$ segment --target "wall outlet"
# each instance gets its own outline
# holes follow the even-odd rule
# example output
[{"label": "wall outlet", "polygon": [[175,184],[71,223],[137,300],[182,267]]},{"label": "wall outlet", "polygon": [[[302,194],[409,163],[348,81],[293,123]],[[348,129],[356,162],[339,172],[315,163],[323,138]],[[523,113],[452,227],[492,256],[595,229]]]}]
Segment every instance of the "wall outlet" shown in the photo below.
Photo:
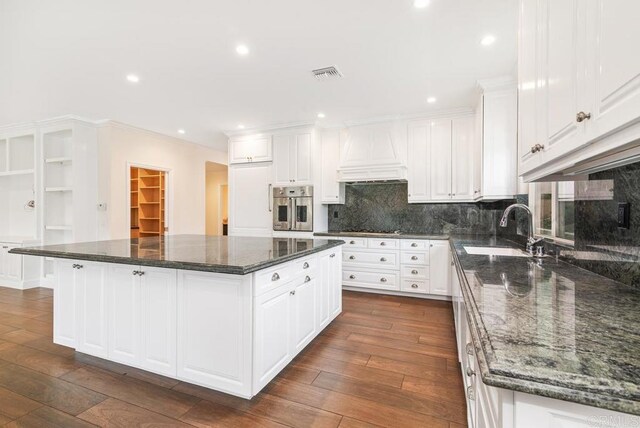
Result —
[{"label": "wall outlet", "polygon": [[630,229],[630,204],[626,203],[618,202],[618,211],[617,222],[619,228]]}]

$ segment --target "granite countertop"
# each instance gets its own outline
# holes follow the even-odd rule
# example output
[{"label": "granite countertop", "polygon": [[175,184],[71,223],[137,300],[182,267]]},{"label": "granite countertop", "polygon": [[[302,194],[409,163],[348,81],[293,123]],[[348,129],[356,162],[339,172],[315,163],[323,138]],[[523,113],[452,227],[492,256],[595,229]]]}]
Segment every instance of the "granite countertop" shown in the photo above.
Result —
[{"label": "granite countertop", "polygon": [[551,257],[541,258],[468,255],[464,246],[522,247],[513,242],[498,238],[452,236],[451,243],[457,265],[464,273],[461,287],[483,382],[488,385],[639,415],[640,409],[640,291]]},{"label": "granite countertop", "polygon": [[376,238],[401,239],[419,239],[442,240],[448,240],[450,235],[438,234],[422,234],[398,232],[399,233],[375,232],[352,232],[330,231],[328,232],[318,232],[314,233],[314,236],[325,237],[353,237]]},{"label": "granite countertop", "polygon": [[17,248],[10,253],[37,256],[147,266],[243,275],[344,244],[341,240],[252,237],[240,237],[189,235],[172,235],[164,237],[152,237],[79,243],[35,247]]}]

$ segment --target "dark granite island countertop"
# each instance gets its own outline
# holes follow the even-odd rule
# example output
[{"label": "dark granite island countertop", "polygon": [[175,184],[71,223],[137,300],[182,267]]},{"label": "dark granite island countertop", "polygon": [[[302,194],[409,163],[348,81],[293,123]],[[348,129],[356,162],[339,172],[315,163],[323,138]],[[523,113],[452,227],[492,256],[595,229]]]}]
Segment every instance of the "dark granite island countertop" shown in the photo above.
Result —
[{"label": "dark granite island countertop", "polygon": [[516,243],[498,238],[453,236],[450,241],[458,267],[462,269],[461,287],[483,382],[488,385],[633,414],[640,416],[640,291],[551,257],[540,259],[467,254],[464,246],[483,246],[521,248]]},{"label": "dark granite island countertop", "polygon": [[165,237],[152,237],[67,244],[20,248],[10,250],[15,254],[122,264],[244,275],[344,244],[341,240],[283,238],[214,236],[194,235],[170,235]]}]

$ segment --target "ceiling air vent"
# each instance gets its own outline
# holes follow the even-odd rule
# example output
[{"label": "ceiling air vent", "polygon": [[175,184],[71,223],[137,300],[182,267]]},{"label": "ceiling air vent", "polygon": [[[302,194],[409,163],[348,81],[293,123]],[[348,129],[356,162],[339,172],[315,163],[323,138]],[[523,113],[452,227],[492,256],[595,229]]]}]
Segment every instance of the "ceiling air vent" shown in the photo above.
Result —
[{"label": "ceiling air vent", "polygon": [[313,70],[312,72],[314,76],[317,80],[322,81],[332,79],[339,78],[343,76],[341,72],[334,66],[330,66],[332,67],[327,67],[319,69]]}]

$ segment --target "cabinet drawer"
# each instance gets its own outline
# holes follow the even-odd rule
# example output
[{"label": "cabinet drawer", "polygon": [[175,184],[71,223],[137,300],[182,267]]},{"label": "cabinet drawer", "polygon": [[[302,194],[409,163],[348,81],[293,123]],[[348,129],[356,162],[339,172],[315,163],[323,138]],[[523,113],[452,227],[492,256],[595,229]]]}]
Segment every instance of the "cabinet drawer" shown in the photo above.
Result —
[{"label": "cabinet drawer", "polygon": [[303,259],[295,260],[291,262],[293,275],[300,276],[298,275],[303,275],[317,268],[317,257],[309,257]]},{"label": "cabinet drawer", "polygon": [[429,279],[429,268],[425,266],[406,266],[402,265],[401,268],[401,276],[403,280],[412,280],[417,279],[415,280]]},{"label": "cabinet drawer", "polygon": [[294,266],[290,263],[286,263],[269,269],[266,269],[255,273],[255,295],[257,296],[274,289],[289,282],[295,275]]},{"label": "cabinet drawer", "polygon": [[403,251],[406,250],[413,251],[428,250],[430,241],[428,240],[406,240],[402,239],[401,242],[401,248]]},{"label": "cabinet drawer", "polygon": [[404,265],[429,265],[429,251],[423,252],[404,252],[404,250],[401,254],[401,263]]},{"label": "cabinet drawer", "polygon": [[343,284],[349,286],[356,286],[368,288],[374,288],[392,290],[399,290],[400,288],[399,272],[390,271],[370,272],[365,272],[348,269],[344,269],[343,272]]},{"label": "cabinet drawer", "polygon": [[387,249],[398,249],[399,244],[397,239],[388,239],[368,238],[368,247],[371,249],[378,249],[382,250]]},{"label": "cabinet drawer", "polygon": [[369,267],[383,269],[398,269],[399,265],[398,261],[399,257],[398,252],[383,252],[349,251],[348,249],[343,252],[343,261],[345,266],[356,266]]},{"label": "cabinet drawer", "polygon": [[345,249],[350,248],[367,248],[367,239],[365,238],[353,237],[338,237],[335,239],[341,239],[345,241]]},{"label": "cabinet drawer", "polygon": [[406,292],[426,294],[429,293],[429,280],[411,280],[403,279],[401,282],[401,291]]}]

